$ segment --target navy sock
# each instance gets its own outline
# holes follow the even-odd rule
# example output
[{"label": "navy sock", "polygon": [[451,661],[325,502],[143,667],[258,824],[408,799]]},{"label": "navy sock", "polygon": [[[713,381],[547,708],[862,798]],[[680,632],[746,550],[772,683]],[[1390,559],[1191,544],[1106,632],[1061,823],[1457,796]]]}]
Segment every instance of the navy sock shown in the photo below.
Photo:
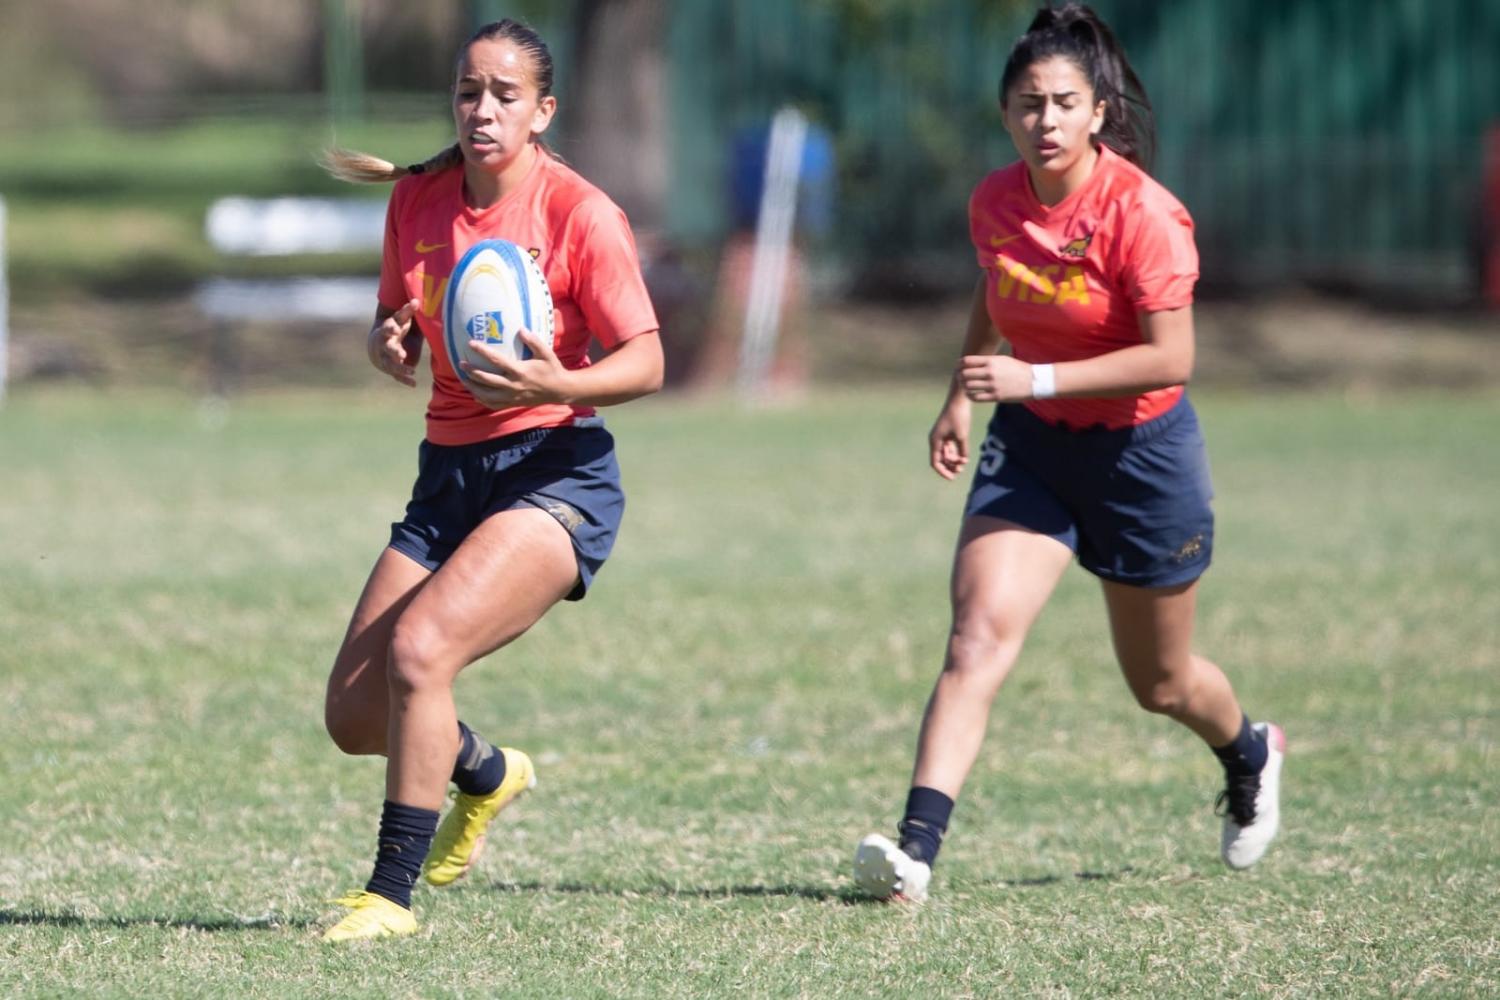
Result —
[{"label": "navy sock", "polygon": [[499,750],[459,720],[460,745],[451,779],[461,792],[472,795],[486,795],[496,790],[502,783],[506,772],[504,756]]},{"label": "navy sock", "polygon": [[912,857],[930,865],[934,864],[955,803],[949,796],[935,789],[917,785],[909,791],[904,817],[899,826],[902,850]]},{"label": "navy sock", "polygon": [[378,851],[374,870],[365,890],[381,896],[410,909],[412,888],[419,875],[438,823],[439,812],[405,805],[387,800],[383,806],[378,842]]},{"label": "navy sock", "polygon": [[1245,776],[1258,774],[1264,767],[1268,757],[1268,748],[1265,738],[1253,730],[1247,716],[1242,716],[1242,723],[1238,736],[1230,743],[1222,747],[1213,747],[1213,751],[1223,765],[1227,774],[1231,776]]}]

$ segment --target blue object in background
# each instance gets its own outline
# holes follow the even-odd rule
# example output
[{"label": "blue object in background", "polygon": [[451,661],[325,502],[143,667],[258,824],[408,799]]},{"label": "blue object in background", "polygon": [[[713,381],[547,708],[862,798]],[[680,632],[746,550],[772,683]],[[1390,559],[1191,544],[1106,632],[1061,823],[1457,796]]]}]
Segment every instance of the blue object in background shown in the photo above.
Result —
[{"label": "blue object in background", "polygon": [[[826,237],[832,229],[836,183],[835,156],[832,138],[828,131],[815,123],[809,123],[804,144],[798,187],[796,226],[798,231],[814,238]],[[752,230],[757,223],[770,138],[770,124],[765,123],[738,129],[731,137],[729,163],[729,187],[732,222],[736,230]]]}]

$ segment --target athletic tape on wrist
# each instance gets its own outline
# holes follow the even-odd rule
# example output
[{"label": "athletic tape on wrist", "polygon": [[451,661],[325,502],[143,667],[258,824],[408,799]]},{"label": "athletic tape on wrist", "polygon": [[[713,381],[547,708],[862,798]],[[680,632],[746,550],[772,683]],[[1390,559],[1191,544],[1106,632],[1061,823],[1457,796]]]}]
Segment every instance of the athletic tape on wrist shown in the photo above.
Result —
[{"label": "athletic tape on wrist", "polygon": [[1039,364],[1031,366],[1031,394],[1034,399],[1045,399],[1052,398],[1056,395],[1055,382],[1055,372],[1053,364]]}]

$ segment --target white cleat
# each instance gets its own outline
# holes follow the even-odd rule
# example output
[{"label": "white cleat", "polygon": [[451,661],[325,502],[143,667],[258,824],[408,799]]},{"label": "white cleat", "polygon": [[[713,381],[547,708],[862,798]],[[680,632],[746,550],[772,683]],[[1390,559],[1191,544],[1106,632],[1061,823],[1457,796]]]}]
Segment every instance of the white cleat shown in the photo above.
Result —
[{"label": "white cleat", "polygon": [[1236,869],[1248,868],[1260,860],[1277,834],[1279,825],[1279,782],[1286,749],[1286,742],[1283,730],[1273,723],[1256,723],[1251,728],[1263,735],[1268,745],[1268,756],[1264,768],[1258,775],[1230,781],[1217,800],[1216,806],[1224,817],[1221,841],[1221,855],[1227,866]]},{"label": "white cleat", "polygon": [[889,839],[879,834],[870,834],[860,842],[855,855],[853,869],[854,880],[861,891],[878,899],[902,899],[913,902],[920,902],[926,898],[932,870],[927,863],[914,859]]}]

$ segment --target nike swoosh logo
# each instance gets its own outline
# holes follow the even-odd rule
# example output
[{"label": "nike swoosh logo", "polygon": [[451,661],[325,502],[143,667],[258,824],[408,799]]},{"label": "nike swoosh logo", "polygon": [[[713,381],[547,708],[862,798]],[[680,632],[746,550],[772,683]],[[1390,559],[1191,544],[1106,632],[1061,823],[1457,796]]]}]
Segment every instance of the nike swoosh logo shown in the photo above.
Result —
[{"label": "nike swoosh logo", "polygon": [[416,242],[415,249],[418,254],[426,254],[448,246],[446,243],[429,244],[420,239]]},{"label": "nike swoosh logo", "polygon": [[990,236],[989,242],[992,248],[998,248],[1020,238],[1022,234],[1014,234],[1004,237]]}]

